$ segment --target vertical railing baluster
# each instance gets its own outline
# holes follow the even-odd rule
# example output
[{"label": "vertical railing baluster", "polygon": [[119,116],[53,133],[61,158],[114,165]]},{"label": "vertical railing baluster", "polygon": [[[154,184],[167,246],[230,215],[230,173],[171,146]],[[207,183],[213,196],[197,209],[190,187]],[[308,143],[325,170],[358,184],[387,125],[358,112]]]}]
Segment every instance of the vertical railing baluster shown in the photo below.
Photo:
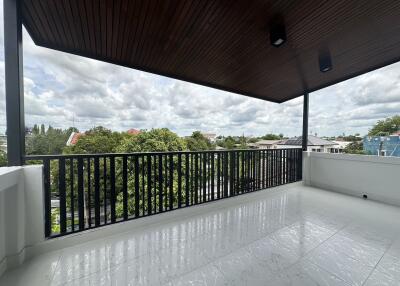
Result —
[{"label": "vertical railing baluster", "polygon": [[207,169],[206,173],[207,179],[207,201],[210,201],[211,199],[211,158],[210,153],[204,153],[206,154],[207,162]]},{"label": "vertical railing baluster", "polygon": [[95,226],[99,226],[100,224],[100,178],[99,161],[99,157],[95,157],[94,160],[94,174],[95,198]]},{"label": "vertical railing baluster", "polygon": [[78,172],[78,216],[79,230],[84,230],[85,228],[84,211],[84,189],[83,170],[83,158],[79,156],[78,161],[78,166],[77,164]]},{"label": "vertical railing baluster", "polygon": [[195,204],[198,204],[198,200],[199,186],[199,173],[198,175],[199,170],[198,168],[199,162],[198,153],[196,153],[195,156],[195,180],[194,178],[195,184],[195,188],[194,186],[195,194]]},{"label": "vertical railing baluster", "polygon": [[266,168],[265,172],[266,188],[269,188],[269,176],[270,178],[269,173],[269,154],[270,152],[271,151],[267,150],[265,152],[265,166],[266,164],[265,168]]},{"label": "vertical railing baluster", "polygon": [[128,218],[128,178],[127,171],[128,173],[127,160],[127,155],[124,155],[122,158],[122,182],[123,202],[123,220],[127,220]]},{"label": "vertical railing baluster", "polygon": [[241,167],[240,184],[240,190],[239,188],[240,193],[244,193],[245,171],[244,167],[245,165],[245,152],[243,151],[240,152],[241,156]]},{"label": "vertical railing baluster", "polygon": [[228,166],[229,162],[229,158],[228,154],[230,153],[224,153],[224,174],[223,178],[224,182],[224,197],[228,197],[228,190],[229,184],[228,173],[229,169]]},{"label": "vertical railing baluster", "polygon": [[252,191],[255,191],[257,187],[257,183],[256,166],[256,153],[255,151],[251,151],[252,155],[252,164],[253,172],[252,170],[253,182],[253,186]]},{"label": "vertical railing baluster", "polygon": [[61,157],[58,161],[58,167],[59,171],[58,182],[59,198],[60,208],[59,212],[60,222],[60,233],[63,234],[67,231],[67,220],[66,211],[67,213],[66,206],[66,194],[65,173],[65,159]]},{"label": "vertical railing baluster", "polygon": [[235,162],[234,156],[235,154],[233,150],[231,153],[230,151],[229,166],[229,196],[233,196],[235,195],[233,191],[234,191],[234,160]]},{"label": "vertical railing baluster", "polygon": [[220,167],[221,169],[220,162],[220,152],[218,152],[217,155],[217,198],[220,199],[220,183],[221,171]]},{"label": "vertical railing baluster", "polygon": [[263,150],[262,152],[261,150],[262,166],[262,188],[265,189],[266,187],[266,168],[265,170],[266,166],[265,155],[265,150]]},{"label": "vertical railing baluster", "polygon": [[162,165],[163,163],[162,158],[162,154],[158,155],[158,167],[159,185],[159,194],[158,192],[159,198],[159,212],[162,212],[163,210],[163,194],[164,190],[163,185],[163,174]]},{"label": "vertical railing baluster", "polygon": [[103,211],[104,215],[103,215],[105,225],[107,222],[107,216],[108,212],[107,205],[107,157],[104,157],[103,160]]},{"label": "vertical railing baluster", "polygon": [[141,169],[141,193],[140,198],[142,202],[142,215],[145,216],[146,214],[146,186],[145,182],[146,164],[145,165],[146,161],[145,158],[147,157],[143,155],[143,156],[139,157],[141,158],[141,165],[140,163]]},{"label": "vertical railing baluster", "polygon": [[185,206],[189,206],[189,184],[190,186],[189,175],[190,171],[189,164],[189,158],[190,154],[186,153],[185,158]]},{"label": "vertical railing baluster", "polygon": [[153,185],[152,197],[153,203],[153,208],[152,206],[153,213],[158,213],[158,211],[157,207],[159,204],[158,198],[159,198],[157,191],[159,188],[157,187],[158,179],[158,175],[157,168],[158,164],[157,159],[158,156],[154,155],[152,155],[152,160],[153,164],[152,169],[152,175],[153,181],[152,185]]},{"label": "vertical railing baluster", "polygon": [[147,155],[147,195],[147,214],[150,215],[152,214],[152,178],[151,173],[152,175],[151,169],[152,159],[150,155]]},{"label": "vertical railing baluster", "polygon": [[72,157],[70,160],[70,200],[71,218],[71,228],[72,232],[75,231],[75,207],[74,184],[74,160]]},{"label": "vertical railing baluster", "polygon": [[192,153],[190,153],[190,204],[193,205],[194,203],[194,197],[195,179],[196,181],[194,174],[194,160],[195,162],[194,158],[194,154]]},{"label": "vertical railing baluster", "polygon": [[137,155],[136,155],[133,157],[134,161],[134,198],[135,202],[134,203],[135,207],[134,214],[136,218],[139,217],[140,213],[140,203],[139,205],[140,197],[140,183],[139,178],[140,172],[139,159]]},{"label": "vertical railing baluster", "polygon": [[211,200],[214,200],[215,198],[214,194],[215,192],[214,187],[215,189],[215,171],[214,167],[215,169],[214,163],[215,165],[215,155],[212,151],[211,154]]},{"label": "vertical railing baluster", "polygon": [[164,171],[165,177],[164,175],[165,186],[164,190],[165,190],[164,196],[164,200],[165,204],[164,207],[164,211],[166,211],[168,210],[169,202],[169,169],[168,156],[165,156],[164,159]]},{"label": "vertical railing baluster", "polygon": [[173,187],[174,171],[174,167],[173,156],[171,153],[169,156],[169,208],[170,210],[174,209],[174,192]]},{"label": "vertical railing baluster", "polygon": [[115,214],[116,208],[116,200],[115,181],[115,158],[116,157],[112,156],[110,158],[110,201],[111,207],[110,205],[111,217],[111,223],[115,223],[116,219],[116,212]]},{"label": "vertical railing baluster", "polygon": [[51,210],[51,198],[50,177],[50,159],[43,159],[44,186],[44,190],[45,218],[45,237],[50,237],[52,233]]},{"label": "vertical railing baluster", "polygon": [[240,151],[236,152],[236,159],[235,168],[236,172],[235,187],[235,193],[239,194],[240,177]]},{"label": "vertical railing baluster", "polygon": [[257,153],[257,182],[258,180],[257,188],[259,191],[262,187],[262,166],[261,151],[258,150]]},{"label": "vertical railing baluster", "polygon": [[202,189],[203,195],[202,202],[206,202],[207,198],[206,200],[207,191],[206,189],[207,187],[207,178],[206,176],[207,172],[206,167],[207,169],[207,164],[206,155],[205,153],[201,153],[202,155]]},{"label": "vertical railing baluster", "polygon": [[181,208],[182,204],[182,162],[181,153],[178,153],[177,158],[178,156],[178,160],[177,165],[178,163],[177,169],[177,173],[178,179],[177,183],[178,191],[178,208]]},{"label": "vertical railing baluster", "polygon": [[88,216],[88,227],[90,228],[92,224],[92,217],[91,198],[91,159],[89,158],[87,158],[87,194],[88,198],[87,202]]}]

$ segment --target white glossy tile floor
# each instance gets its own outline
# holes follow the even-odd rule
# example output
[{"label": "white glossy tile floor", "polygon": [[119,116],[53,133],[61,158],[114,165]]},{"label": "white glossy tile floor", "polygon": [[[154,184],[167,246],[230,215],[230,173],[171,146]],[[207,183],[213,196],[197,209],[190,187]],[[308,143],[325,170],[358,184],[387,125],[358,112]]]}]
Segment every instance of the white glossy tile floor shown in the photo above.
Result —
[{"label": "white glossy tile floor", "polygon": [[151,226],[142,230],[119,234],[36,257],[26,262],[20,267],[6,273],[0,280],[1,286],[26,285],[198,285],[354,285],[400,285],[400,208],[294,184],[278,191],[266,190],[246,202],[237,197],[230,206],[195,216],[185,217],[172,223]]}]

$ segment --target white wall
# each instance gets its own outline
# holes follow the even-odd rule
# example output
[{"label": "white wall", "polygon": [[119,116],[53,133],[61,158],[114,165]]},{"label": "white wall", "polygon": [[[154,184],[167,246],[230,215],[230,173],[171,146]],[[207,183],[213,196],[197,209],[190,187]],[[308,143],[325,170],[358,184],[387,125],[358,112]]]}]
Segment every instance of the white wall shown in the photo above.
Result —
[{"label": "white wall", "polygon": [[10,268],[22,263],[25,258],[25,250],[29,247],[38,243],[44,241],[43,198],[43,189],[42,166],[9,167],[0,168],[0,275],[4,272],[6,268]]},{"label": "white wall", "polygon": [[394,157],[383,157],[359,155],[304,152],[303,161],[303,180],[306,185],[313,186],[360,197],[366,194],[369,199],[400,206],[400,158]]}]

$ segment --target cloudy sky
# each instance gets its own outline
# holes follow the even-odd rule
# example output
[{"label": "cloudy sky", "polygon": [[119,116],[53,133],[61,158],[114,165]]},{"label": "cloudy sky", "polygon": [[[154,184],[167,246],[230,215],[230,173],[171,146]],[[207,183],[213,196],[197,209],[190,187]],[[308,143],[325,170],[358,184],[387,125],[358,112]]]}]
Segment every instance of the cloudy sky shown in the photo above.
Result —
[{"label": "cloudy sky", "polygon": [[[142,72],[63,53],[35,46],[26,31],[24,31],[24,72],[26,125],[43,124],[65,128],[73,125],[83,131],[98,125],[120,131],[132,128],[143,129],[167,127],[181,135],[186,135],[196,130],[209,131],[225,135],[259,135],[269,133],[282,133],[289,137],[301,134],[302,106],[302,98],[298,98],[282,104],[271,103]],[[400,113],[400,64],[396,64],[316,92],[310,95],[310,132],[323,136],[360,133],[365,134],[376,121]],[[4,133],[5,127],[3,28],[3,16],[1,11],[0,28],[0,132]],[[0,0],[1,9],[3,5]]]}]

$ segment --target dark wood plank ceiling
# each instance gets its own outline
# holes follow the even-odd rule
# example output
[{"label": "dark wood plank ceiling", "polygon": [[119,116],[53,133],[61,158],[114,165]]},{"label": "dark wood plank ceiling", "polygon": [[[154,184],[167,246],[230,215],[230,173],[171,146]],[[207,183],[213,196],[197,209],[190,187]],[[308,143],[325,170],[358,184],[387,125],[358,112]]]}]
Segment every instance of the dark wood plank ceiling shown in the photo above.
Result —
[{"label": "dark wood plank ceiling", "polygon": [[[400,1],[396,0],[245,0],[46,0],[22,0],[22,11],[23,23],[36,44],[41,46],[175,78],[270,101],[283,102],[301,95],[307,90],[313,91],[400,60]],[[287,33],[287,42],[278,49],[270,45],[268,27],[270,20],[276,13],[284,16]],[[318,57],[320,49],[330,49],[334,69],[324,74],[319,71]]]}]

